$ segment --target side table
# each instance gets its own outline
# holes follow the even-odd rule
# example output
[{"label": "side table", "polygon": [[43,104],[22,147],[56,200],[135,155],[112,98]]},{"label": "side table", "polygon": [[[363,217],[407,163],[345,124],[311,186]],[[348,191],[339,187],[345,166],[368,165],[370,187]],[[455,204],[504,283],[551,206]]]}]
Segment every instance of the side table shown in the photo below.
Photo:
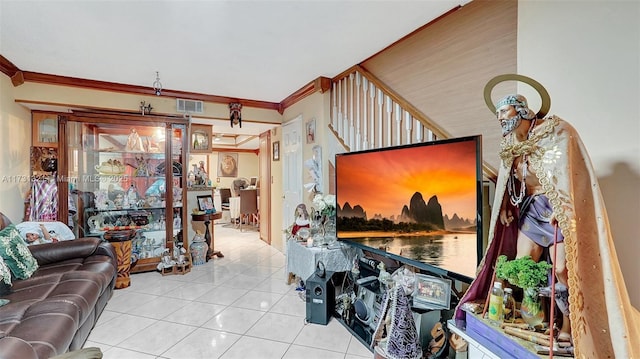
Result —
[{"label": "side table", "polygon": [[114,230],[112,231],[108,231],[103,234],[103,239],[111,243],[115,249],[117,264],[117,275],[115,288],[120,289],[125,288],[130,286],[130,274],[132,250],[132,239],[136,234],[135,230]]},{"label": "side table", "polygon": [[208,246],[208,249],[206,257],[206,261],[207,261],[215,256],[221,258],[225,256],[221,252],[214,249],[214,236],[213,231],[210,231],[209,226],[211,221],[222,218],[222,212],[215,212],[217,213],[205,214],[197,214],[191,213],[192,221],[200,221],[204,222],[205,228],[205,240]]}]

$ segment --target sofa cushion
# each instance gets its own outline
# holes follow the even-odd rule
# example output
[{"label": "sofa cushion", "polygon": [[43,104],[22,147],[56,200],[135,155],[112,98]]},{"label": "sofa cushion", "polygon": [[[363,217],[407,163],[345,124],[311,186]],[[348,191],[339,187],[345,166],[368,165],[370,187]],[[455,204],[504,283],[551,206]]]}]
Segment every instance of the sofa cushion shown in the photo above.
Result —
[{"label": "sofa cushion", "polygon": [[0,231],[0,255],[4,260],[14,276],[19,279],[27,279],[37,270],[38,264],[26,245],[19,232],[12,223]]},{"label": "sofa cushion", "polygon": [[[37,358],[48,358],[72,349],[77,349],[78,344],[73,344],[76,340],[83,344],[87,334],[77,340],[78,333],[84,327],[91,328],[102,310],[105,298],[111,295],[116,274],[116,269],[111,256],[96,254],[73,258],[70,253],[84,253],[83,248],[73,251],[63,246],[57,248],[66,254],[54,256],[69,259],[43,264],[28,280],[15,280],[11,293],[2,297],[10,300],[9,304],[0,308],[0,332],[25,344],[31,347]],[[29,248],[43,247],[44,253],[49,253],[53,247],[63,243],[58,243],[49,248],[45,244]],[[5,350],[3,339],[0,339],[0,358],[5,358],[2,354]],[[80,239],[76,244],[85,247],[82,243],[87,239]],[[23,358],[19,356],[8,356],[12,358]],[[96,250],[102,246],[95,246]],[[49,258],[48,254],[43,257]]]},{"label": "sofa cushion", "polygon": [[5,317],[0,321],[0,330],[4,331],[8,336],[19,339],[29,344],[37,354],[37,358],[48,358],[59,353],[66,352],[79,326],[79,313],[75,305],[63,299],[59,300],[51,299],[52,300],[36,301],[11,302],[7,305],[0,308],[0,314]]}]

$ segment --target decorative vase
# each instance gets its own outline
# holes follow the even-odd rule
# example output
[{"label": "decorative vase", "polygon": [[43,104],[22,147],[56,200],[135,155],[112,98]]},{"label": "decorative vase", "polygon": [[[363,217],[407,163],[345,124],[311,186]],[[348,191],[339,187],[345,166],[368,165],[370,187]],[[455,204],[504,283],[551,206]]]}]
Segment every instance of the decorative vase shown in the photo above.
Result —
[{"label": "decorative vase", "polygon": [[336,220],[334,216],[327,216],[323,225],[325,241],[327,244],[331,244],[337,240],[336,225]]},{"label": "decorative vase", "polygon": [[325,241],[324,236],[325,238],[325,231],[323,223],[323,217],[317,216],[312,219],[311,226],[312,224],[311,230],[313,241],[313,246],[319,246],[323,245]]},{"label": "decorative vase", "polygon": [[193,242],[190,246],[190,250],[192,258],[193,265],[200,265],[206,263],[206,255],[208,250],[208,246],[203,237],[196,235],[194,238]]},{"label": "decorative vase", "polygon": [[520,309],[521,316],[524,321],[528,324],[530,328],[534,328],[542,323],[544,319],[545,315],[540,298],[538,288],[524,288],[524,295],[522,303]]}]

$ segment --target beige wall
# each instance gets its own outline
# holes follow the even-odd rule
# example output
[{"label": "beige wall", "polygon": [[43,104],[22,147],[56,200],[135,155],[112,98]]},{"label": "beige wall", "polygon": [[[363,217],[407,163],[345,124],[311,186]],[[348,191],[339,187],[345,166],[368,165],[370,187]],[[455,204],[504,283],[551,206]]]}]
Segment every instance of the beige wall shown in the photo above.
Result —
[{"label": "beige wall", "polygon": [[[312,149],[316,144],[322,147],[323,164],[324,168],[323,173],[323,178],[324,192],[328,191],[328,175],[327,166],[328,150],[326,144],[328,134],[326,130],[330,120],[330,93],[328,92],[323,94],[315,93],[303,99],[285,110],[283,114],[284,122],[285,123],[294,119],[302,114],[303,125],[313,118],[316,122],[316,133],[315,142],[311,144],[307,144],[305,139],[303,139],[303,161],[312,157]],[[284,252],[283,231],[288,225],[283,224],[282,207],[282,161],[272,162],[272,174],[274,177],[274,183],[272,189],[272,245]],[[312,206],[312,197],[307,191],[303,195],[304,202],[308,207]],[[306,171],[299,175],[303,176],[303,183],[307,183],[311,179]],[[276,135],[271,141],[281,141],[281,129],[278,128]]]},{"label": "beige wall", "polygon": [[0,75],[0,199],[0,211],[6,215],[15,223],[22,221],[24,210],[24,198],[29,187],[30,163],[31,123],[30,111],[14,102],[13,94],[15,90],[10,79],[4,75]]},{"label": "beige wall", "polygon": [[[617,254],[632,304],[640,309],[640,282],[637,278],[640,268],[638,239],[640,218],[640,24],[640,1],[520,1],[518,15],[518,72],[533,77],[544,85],[549,92],[552,100],[551,113],[569,121],[578,131],[591,157],[606,205]],[[518,89],[534,101],[538,97],[525,86]]]}]

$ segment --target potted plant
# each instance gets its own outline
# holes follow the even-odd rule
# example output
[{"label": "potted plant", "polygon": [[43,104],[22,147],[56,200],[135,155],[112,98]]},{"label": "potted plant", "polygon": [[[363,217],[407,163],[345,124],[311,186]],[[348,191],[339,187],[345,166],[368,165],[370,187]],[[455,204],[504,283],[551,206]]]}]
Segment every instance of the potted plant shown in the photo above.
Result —
[{"label": "potted plant", "polygon": [[513,285],[523,289],[524,295],[520,310],[522,318],[532,327],[539,325],[544,320],[544,313],[542,309],[538,294],[540,288],[546,285],[551,265],[546,262],[536,262],[530,256],[526,256],[509,261],[505,255],[500,255],[496,265],[496,277],[506,280]]}]

